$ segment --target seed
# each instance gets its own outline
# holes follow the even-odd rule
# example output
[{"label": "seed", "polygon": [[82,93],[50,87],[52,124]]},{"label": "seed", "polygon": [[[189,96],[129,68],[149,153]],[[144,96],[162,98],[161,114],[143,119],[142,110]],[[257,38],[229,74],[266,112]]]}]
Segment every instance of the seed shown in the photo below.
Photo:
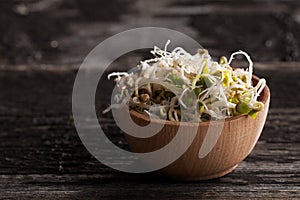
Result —
[{"label": "seed", "polygon": [[251,110],[251,109],[248,103],[243,102],[239,102],[236,106],[236,110],[241,114],[248,114]]},{"label": "seed", "polygon": [[221,64],[226,64],[228,62],[226,57],[224,56],[222,56],[219,61],[219,64],[223,65]]},{"label": "seed", "polygon": [[132,101],[137,104],[141,102],[139,100],[138,97],[134,97],[133,96]]},{"label": "seed", "polygon": [[258,111],[256,110],[252,110],[247,114],[250,116],[254,119],[257,117],[258,113]]},{"label": "seed", "polygon": [[138,91],[140,95],[141,94],[147,94],[151,95],[151,89],[149,85],[143,85],[145,86],[141,86]]},{"label": "seed", "polygon": [[244,74],[241,78],[242,81],[246,83],[247,82],[247,78]]},{"label": "seed", "polygon": [[166,116],[166,114],[167,114],[165,109],[162,107],[160,107],[160,112],[161,116]]},{"label": "seed", "polygon": [[145,93],[146,94],[141,94],[140,97],[141,102],[145,103],[146,102],[150,99],[150,96],[149,95]]},{"label": "seed", "polygon": [[253,106],[256,111],[261,111],[263,109],[264,105],[262,102],[256,102],[256,104],[255,102]]}]

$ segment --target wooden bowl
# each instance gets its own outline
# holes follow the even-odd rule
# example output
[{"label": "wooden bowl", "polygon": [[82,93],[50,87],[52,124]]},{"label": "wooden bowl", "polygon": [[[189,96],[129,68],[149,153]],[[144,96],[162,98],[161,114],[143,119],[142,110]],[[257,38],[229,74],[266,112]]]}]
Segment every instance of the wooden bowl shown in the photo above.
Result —
[{"label": "wooden bowl", "polygon": [[[220,136],[212,150],[203,158],[199,158],[199,151],[208,130],[209,122],[202,122],[196,123],[184,122],[182,126],[188,130],[190,126],[199,126],[196,136],[191,145],[179,159],[159,171],[162,174],[174,179],[183,180],[204,180],[211,179],[223,176],[229,173],[237,167],[237,164],[248,156],[256,144],[265,123],[269,108],[270,94],[269,88],[266,86],[258,99],[264,103],[264,109],[258,113],[256,120],[247,115],[242,115],[229,118],[225,120],[224,126]],[[133,152],[143,153],[150,152],[157,150],[169,143],[176,134],[180,122],[166,121],[162,130],[154,136],[147,138],[139,138],[126,134],[125,135],[130,147]],[[141,126],[144,126],[150,122],[150,118],[131,109],[130,113],[134,122]],[[253,76],[253,84],[256,85],[259,79],[258,77]],[[152,123],[164,123],[161,119],[156,121],[152,121]]]}]

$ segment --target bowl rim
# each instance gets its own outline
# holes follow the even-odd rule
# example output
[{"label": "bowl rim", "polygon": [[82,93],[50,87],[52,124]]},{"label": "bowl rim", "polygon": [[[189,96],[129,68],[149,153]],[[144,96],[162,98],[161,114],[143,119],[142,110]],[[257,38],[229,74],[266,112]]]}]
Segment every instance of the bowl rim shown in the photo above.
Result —
[{"label": "bowl rim", "polygon": [[[150,117],[144,114],[138,112],[132,109],[130,109],[129,112],[132,118],[133,117],[141,119],[146,122],[150,123],[156,123],[168,125],[179,126],[177,125],[183,126],[181,125],[188,126],[207,126],[212,122],[215,124],[220,123],[224,123],[224,121],[222,120],[214,120],[202,122],[181,122],[166,120],[158,119],[154,119],[150,120]],[[266,85],[263,90],[260,96],[258,97],[260,98],[259,100],[264,104],[265,108],[267,104],[270,97],[270,90],[268,86]],[[242,115],[234,116],[229,118],[225,118],[225,123],[226,123],[240,119],[249,117],[248,115],[244,114]],[[252,81],[255,82],[255,86],[257,83],[260,79],[258,76],[252,75]]]}]

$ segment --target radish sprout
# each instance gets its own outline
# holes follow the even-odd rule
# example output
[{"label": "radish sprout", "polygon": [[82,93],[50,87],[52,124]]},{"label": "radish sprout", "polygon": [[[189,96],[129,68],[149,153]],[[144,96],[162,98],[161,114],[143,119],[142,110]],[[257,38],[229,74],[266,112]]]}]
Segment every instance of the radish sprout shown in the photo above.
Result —
[{"label": "radish sprout", "polygon": [[[156,57],[139,63],[137,72],[130,73],[124,72],[115,72],[108,75],[108,79],[115,76],[119,92],[114,97],[116,104],[129,104],[130,108],[139,112],[143,113],[163,119],[167,119],[173,121],[189,121],[194,120],[199,121],[203,121],[223,119],[236,115],[247,114],[254,118],[256,117],[258,112],[263,109],[263,104],[257,100],[266,85],[265,79],[260,79],[256,86],[252,86],[253,63],[249,55],[245,51],[240,51],[233,53],[228,62],[226,57],[222,56],[218,62],[213,61],[207,50],[201,48],[194,56],[187,52],[182,47],[176,47],[171,53],[167,50],[170,40],[168,40],[163,50],[155,46],[151,53]],[[240,68],[233,69],[230,65],[236,55],[244,55],[249,63],[248,70]],[[181,109],[190,112],[183,119]],[[120,108],[114,104],[107,109],[102,113],[108,112],[110,108]],[[187,97],[191,93],[195,94],[195,101]],[[125,102],[126,97],[131,101]],[[196,111],[194,105],[198,106]],[[133,94],[129,93],[134,90]]]}]

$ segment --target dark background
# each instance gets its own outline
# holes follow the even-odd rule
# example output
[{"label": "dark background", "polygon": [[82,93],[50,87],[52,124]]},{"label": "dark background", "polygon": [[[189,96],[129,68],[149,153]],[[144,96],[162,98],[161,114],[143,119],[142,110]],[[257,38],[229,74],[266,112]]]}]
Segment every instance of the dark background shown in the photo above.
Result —
[{"label": "dark background", "polygon": [[[0,0],[0,199],[162,199],[234,199],[263,198],[300,199],[300,92],[300,4],[300,0],[137,0]],[[231,53],[240,49],[249,53],[254,61],[254,70],[255,74],[266,79],[271,91],[271,104],[266,124],[257,144],[249,156],[241,162],[233,172],[221,178],[199,182],[183,182],[170,180],[154,173],[142,174],[127,174],[112,169],[104,165],[90,155],[81,142],[74,126],[72,111],[72,88],[78,68],[85,57],[100,42],[117,33],[134,27],[154,26],[170,28],[184,33],[194,38],[216,58],[222,55],[229,57]],[[104,117],[100,112],[108,106],[114,82],[106,80],[97,90],[96,103],[100,123],[105,132],[113,142],[122,148],[127,148],[126,141],[109,114]],[[135,51],[121,57],[110,67],[121,70],[133,67],[143,58],[149,56],[145,51]]]},{"label": "dark background", "polygon": [[249,53],[255,61],[300,61],[299,49],[300,35],[300,2],[296,0],[247,0],[243,1],[235,0],[218,0],[214,1],[206,0],[197,1],[189,0],[156,0],[152,1],[142,0],[112,0],[108,1],[98,0],[4,0],[0,2],[0,65],[23,64],[79,64],[88,52],[107,37],[124,30],[131,28],[145,26],[159,26],[166,27],[180,31],[195,38],[201,45],[210,50],[211,54],[215,57],[223,55],[229,56],[231,52],[242,49]]}]

